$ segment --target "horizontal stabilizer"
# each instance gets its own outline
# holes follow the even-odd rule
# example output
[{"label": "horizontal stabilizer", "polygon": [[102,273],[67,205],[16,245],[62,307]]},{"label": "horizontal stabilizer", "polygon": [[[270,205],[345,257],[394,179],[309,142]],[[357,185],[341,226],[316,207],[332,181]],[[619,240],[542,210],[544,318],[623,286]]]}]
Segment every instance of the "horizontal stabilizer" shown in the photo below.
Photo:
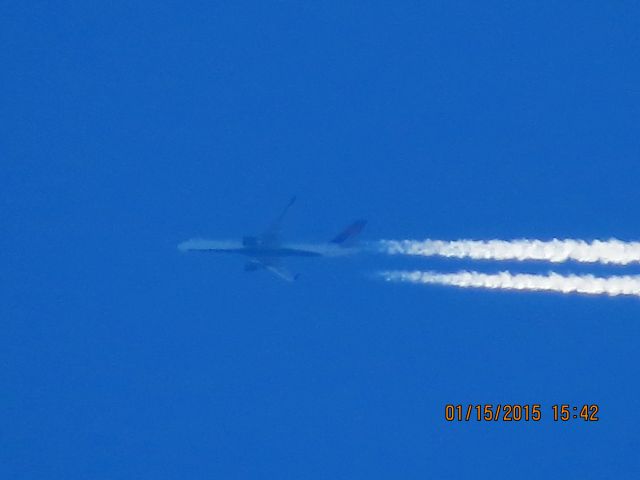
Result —
[{"label": "horizontal stabilizer", "polygon": [[334,238],[333,238],[330,243],[343,244],[357,235],[362,231],[366,224],[366,220],[358,220],[350,225],[346,228]]}]

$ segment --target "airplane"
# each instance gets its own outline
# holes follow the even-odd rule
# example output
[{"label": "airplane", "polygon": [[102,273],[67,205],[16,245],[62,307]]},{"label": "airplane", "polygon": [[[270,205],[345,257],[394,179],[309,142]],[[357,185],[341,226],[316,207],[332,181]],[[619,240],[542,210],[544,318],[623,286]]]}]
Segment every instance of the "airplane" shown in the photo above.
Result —
[{"label": "airplane", "polygon": [[297,197],[293,196],[280,214],[265,232],[257,236],[245,236],[241,241],[221,241],[201,239],[190,239],[178,245],[178,250],[185,251],[237,254],[249,257],[244,267],[245,272],[251,272],[259,270],[267,270],[286,281],[294,281],[299,278],[299,274],[293,274],[281,265],[282,257],[332,257],[352,254],[358,251],[351,241],[362,231],[366,224],[366,220],[358,220],[352,223],[336,236],[328,242],[319,244],[296,243],[292,244],[286,244],[281,241],[280,235],[282,222],[289,208],[294,204]]}]

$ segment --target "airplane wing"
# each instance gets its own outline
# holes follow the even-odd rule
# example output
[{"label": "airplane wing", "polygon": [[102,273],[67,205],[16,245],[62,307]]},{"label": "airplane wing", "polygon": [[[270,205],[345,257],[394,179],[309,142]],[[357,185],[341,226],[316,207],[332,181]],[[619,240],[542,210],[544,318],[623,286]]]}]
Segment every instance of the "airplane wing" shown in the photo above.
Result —
[{"label": "airplane wing", "polygon": [[279,244],[282,222],[287,212],[296,200],[296,196],[293,196],[288,203],[284,208],[279,215],[272,223],[268,228],[260,237],[260,244],[264,246],[270,246]]},{"label": "airplane wing", "polygon": [[294,274],[285,268],[275,259],[266,258],[262,257],[263,258],[253,258],[245,264],[245,271],[249,272],[258,270],[259,269],[265,269],[269,271],[284,280],[291,282],[297,280],[300,274]]},{"label": "airplane wing", "polygon": [[279,277],[286,281],[291,282],[297,280],[300,274],[293,274],[288,270],[280,266],[270,265],[266,265],[265,268]]}]

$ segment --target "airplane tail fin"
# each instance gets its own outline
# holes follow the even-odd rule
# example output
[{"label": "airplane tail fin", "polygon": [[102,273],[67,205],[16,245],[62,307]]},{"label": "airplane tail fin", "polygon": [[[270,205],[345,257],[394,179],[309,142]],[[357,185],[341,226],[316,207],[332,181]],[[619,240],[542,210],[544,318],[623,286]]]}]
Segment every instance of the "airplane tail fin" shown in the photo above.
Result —
[{"label": "airplane tail fin", "polygon": [[358,220],[353,223],[346,228],[330,241],[333,243],[343,245],[347,243],[351,240],[362,231],[366,224],[366,220]]}]

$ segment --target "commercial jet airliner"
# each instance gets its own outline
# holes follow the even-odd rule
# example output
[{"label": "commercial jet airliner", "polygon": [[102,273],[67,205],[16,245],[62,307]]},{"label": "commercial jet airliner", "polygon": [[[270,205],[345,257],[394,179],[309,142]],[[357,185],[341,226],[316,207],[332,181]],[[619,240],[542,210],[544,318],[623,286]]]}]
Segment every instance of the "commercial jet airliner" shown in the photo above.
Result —
[{"label": "commercial jet airliner", "polygon": [[297,198],[293,197],[273,223],[261,236],[245,236],[241,241],[221,241],[201,239],[193,239],[185,241],[178,245],[179,250],[218,253],[240,254],[249,257],[245,265],[245,271],[267,270],[287,281],[295,281],[300,274],[292,274],[280,264],[283,257],[331,257],[351,254],[357,251],[352,242],[355,236],[359,234],[366,224],[366,220],[357,220],[327,243],[313,244],[300,243],[284,244],[280,238],[281,224],[288,210]]}]

